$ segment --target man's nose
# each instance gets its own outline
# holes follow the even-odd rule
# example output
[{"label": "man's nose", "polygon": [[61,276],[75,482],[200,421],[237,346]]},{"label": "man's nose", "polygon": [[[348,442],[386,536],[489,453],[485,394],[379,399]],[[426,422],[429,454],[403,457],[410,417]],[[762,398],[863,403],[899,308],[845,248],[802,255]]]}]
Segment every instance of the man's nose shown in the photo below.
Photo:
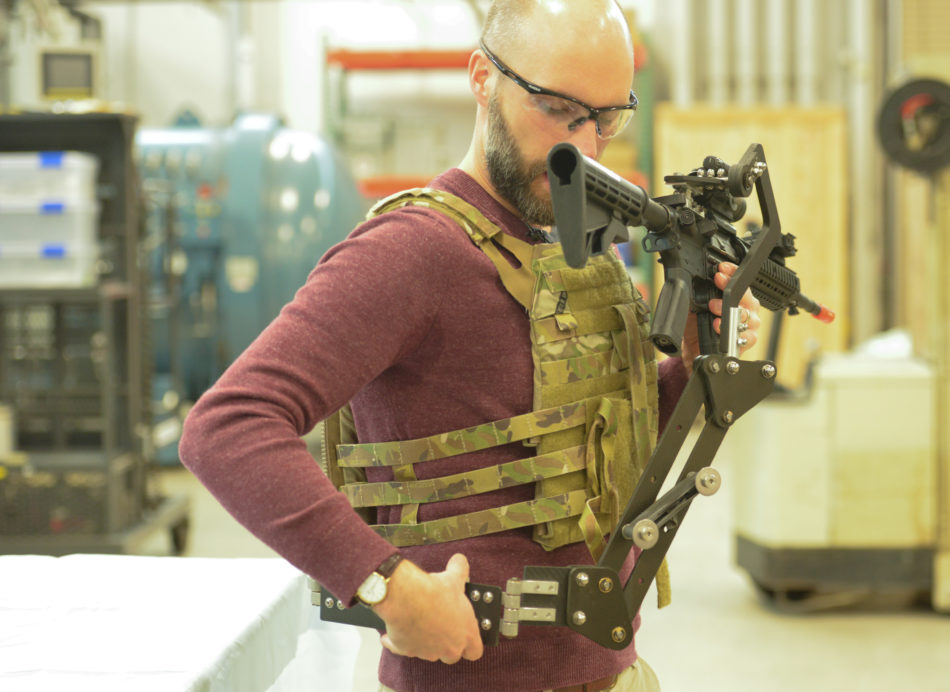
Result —
[{"label": "man's nose", "polygon": [[578,148],[583,155],[594,159],[598,158],[600,152],[605,141],[599,137],[594,120],[589,119],[572,131],[570,138],[567,140]]}]

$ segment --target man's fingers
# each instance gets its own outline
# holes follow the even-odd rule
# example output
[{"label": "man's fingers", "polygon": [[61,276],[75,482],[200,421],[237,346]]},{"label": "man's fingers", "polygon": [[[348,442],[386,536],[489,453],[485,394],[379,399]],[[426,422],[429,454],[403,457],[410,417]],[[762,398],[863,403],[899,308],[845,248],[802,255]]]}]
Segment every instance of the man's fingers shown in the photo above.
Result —
[{"label": "man's fingers", "polygon": [[[459,656],[450,661],[443,658],[443,662],[454,663],[463,658],[467,660],[477,660],[484,654],[484,647],[479,633],[476,619],[473,617],[469,624],[468,639],[464,648]],[[449,560],[446,566],[446,572],[459,578],[463,585],[469,580],[469,564],[467,559],[462,553],[456,553]]]},{"label": "man's fingers", "polygon": [[446,572],[461,577],[463,583],[468,581],[469,577],[469,564],[467,559],[462,553],[455,553],[449,560],[446,566]]},{"label": "man's fingers", "polygon": [[479,635],[477,635],[474,641],[469,644],[462,653],[462,658],[469,660],[478,660],[484,654],[484,645]]}]

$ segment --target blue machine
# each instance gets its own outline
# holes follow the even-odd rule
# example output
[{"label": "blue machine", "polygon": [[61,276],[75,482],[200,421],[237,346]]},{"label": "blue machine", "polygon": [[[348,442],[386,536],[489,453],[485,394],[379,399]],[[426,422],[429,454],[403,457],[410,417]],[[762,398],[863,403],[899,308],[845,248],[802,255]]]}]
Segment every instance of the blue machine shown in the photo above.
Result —
[{"label": "blue machine", "polygon": [[186,113],[172,129],[141,129],[137,135],[138,161],[147,203],[145,254],[150,267],[155,416],[154,457],[161,463],[177,463],[177,443],[183,409],[211,385],[226,367],[288,303],[323,254],[346,236],[363,217],[370,202],[361,196],[345,164],[331,145],[313,134],[286,129],[277,117],[255,114],[240,115],[229,128],[205,128]]}]

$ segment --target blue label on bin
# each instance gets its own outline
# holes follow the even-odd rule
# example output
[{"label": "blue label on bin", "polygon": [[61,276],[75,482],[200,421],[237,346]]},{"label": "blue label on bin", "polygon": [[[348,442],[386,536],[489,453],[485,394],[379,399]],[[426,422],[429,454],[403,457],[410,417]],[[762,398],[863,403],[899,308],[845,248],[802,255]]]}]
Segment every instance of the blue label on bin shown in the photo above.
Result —
[{"label": "blue label on bin", "polygon": [[41,168],[61,168],[63,163],[64,152],[60,151],[47,151],[39,153],[40,165]]},{"label": "blue label on bin", "polygon": [[41,248],[41,256],[48,259],[64,258],[66,254],[66,249],[64,245],[60,244],[44,244]]},{"label": "blue label on bin", "polygon": [[43,202],[40,206],[40,213],[44,215],[54,215],[63,214],[66,205],[62,202]]}]

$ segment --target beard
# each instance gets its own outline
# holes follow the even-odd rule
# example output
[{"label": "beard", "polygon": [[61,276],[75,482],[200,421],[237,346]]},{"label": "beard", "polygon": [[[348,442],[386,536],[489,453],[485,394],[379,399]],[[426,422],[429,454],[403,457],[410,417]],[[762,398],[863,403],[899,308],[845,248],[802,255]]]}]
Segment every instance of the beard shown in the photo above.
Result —
[{"label": "beard", "polygon": [[516,209],[526,223],[537,226],[553,226],[554,216],[550,196],[544,197],[535,194],[531,189],[532,182],[546,172],[546,161],[530,163],[525,160],[502,114],[496,97],[492,95],[488,105],[488,132],[486,144],[486,160],[490,181],[498,193]]}]

